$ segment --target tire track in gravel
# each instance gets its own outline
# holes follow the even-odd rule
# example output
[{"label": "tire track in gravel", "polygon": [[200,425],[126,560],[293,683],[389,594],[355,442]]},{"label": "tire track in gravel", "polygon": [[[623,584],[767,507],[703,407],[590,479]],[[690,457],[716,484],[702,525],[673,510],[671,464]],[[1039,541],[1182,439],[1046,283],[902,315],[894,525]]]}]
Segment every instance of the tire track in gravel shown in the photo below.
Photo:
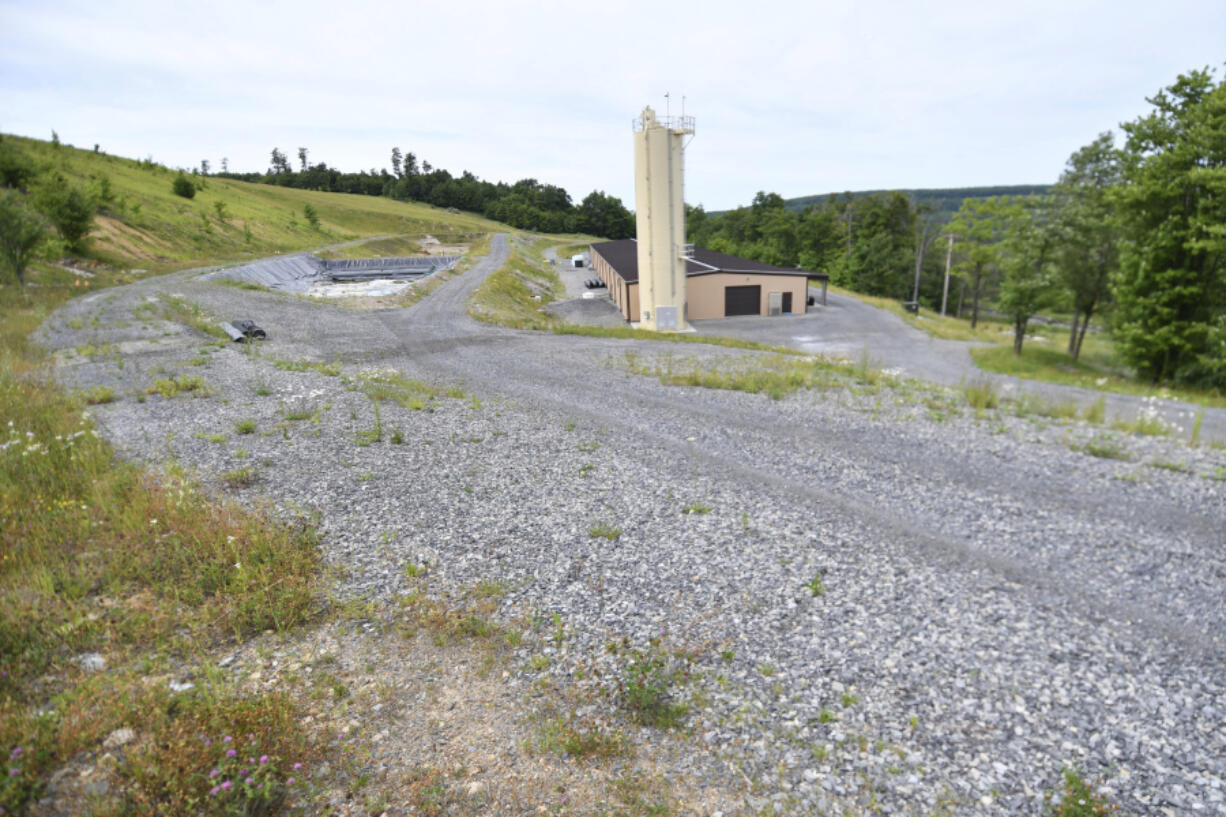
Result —
[{"label": "tire track in gravel", "polygon": [[[1125,628],[1138,628],[1154,641],[1172,641],[1201,654],[1221,654],[1225,648],[1212,621],[1199,628],[1187,620],[1111,592],[1111,586],[1079,576],[1061,576],[1059,568],[993,549],[973,535],[952,530],[921,510],[905,508],[905,496],[891,496],[888,486],[879,494],[833,489],[795,478],[813,467],[813,461],[798,457],[770,456],[769,452],[804,450],[858,464],[870,459],[870,473],[892,469],[919,475],[945,493],[971,490],[994,499],[1063,513],[1072,519],[1122,519],[1133,532],[1161,539],[1176,529],[1190,539],[1226,546],[1222,520],[1174,502],[1147,504],[1140,512],[1112,497],[1087,495],[1063,479],[1002,473],[999,464],[964,455],[956,459],[930,455],[919,446],[881,446],[863,435],[835,435],[794,425],[771,410],[753,416],[688,391],[665,396],[653,378],[607,376],[595,366],[575,368],[551,353],[563,347],[586,347],[595,357],[644,346],[644,342],[547,335],[484,325],[467,315],[468,300],[486,276],[507,261],[506,237],[496,235],[487,258],[409,310],[379,312],[380,323],[400,342],[401,350],[386,349],[377,357],[394,364],[399,350],[416,366],[491,394],[507,395],[543,411],[585,419],[660,447],[749,488],[767,487],[782,500],[799,501],[852,517],[893,542],[920,549],[944,567],[959,570],[986,568],[1007,580],[1044,592],[1048,603],[1097,622],[1106,618]],[[736,454],[720,454],[686,438],[684,427],[720,430],[724,448]],[[727,348],[699,347],[697,354],[729,354]],[[767,452],[749,465],[743,453],[748,451]],[[647,343],[671,350],[671,345]]]}]

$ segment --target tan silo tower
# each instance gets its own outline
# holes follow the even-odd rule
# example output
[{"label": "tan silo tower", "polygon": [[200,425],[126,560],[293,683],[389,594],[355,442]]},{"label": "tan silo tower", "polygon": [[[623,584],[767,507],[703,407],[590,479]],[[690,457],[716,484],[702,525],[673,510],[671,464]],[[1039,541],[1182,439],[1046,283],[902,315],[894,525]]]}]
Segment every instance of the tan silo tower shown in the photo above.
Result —
[{"label": "tan silo tower", "polygon": [[686,116],[658,118],[649,105],[634,124],[637,251],[641,324],[643,328],[661,331],[682,331],[688,328],[686,297],[686,258],[693,252],[685,242],[685,216],[683,192],[683,171],[684,137],[694,133],[694,119]]}]

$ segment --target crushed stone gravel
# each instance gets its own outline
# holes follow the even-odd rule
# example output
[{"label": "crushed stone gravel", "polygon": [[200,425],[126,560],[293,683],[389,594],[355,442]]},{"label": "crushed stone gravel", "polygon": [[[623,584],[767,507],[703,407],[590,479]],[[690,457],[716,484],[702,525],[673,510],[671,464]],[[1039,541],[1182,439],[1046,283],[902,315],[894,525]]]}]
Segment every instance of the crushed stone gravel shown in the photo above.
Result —
[{"label": "crushed stone gravel", "polygon": [[[409,309],[356,311],[287,295],[237,290],[181,273],[89,295],[58,310],[39,331],[38,340],[57,354],[57,377],[70,389],[110,386],[119,399],[92,410],[97,425],[125,456],[157,465],[173,460],[241,501],[318,514],[327,561],[341,572],[341,596],[384,598],[407,591],[406,565],[427,565],[434,582],[454,589],[493,579],[505,587],[502,612],[561,621],[566,636],[552,649],[550,672],[580,687],[617,670],[610,641],[644,645],[653,637],[697,654],[697,676],[676,693],[691,701],[694,751],[676,770],[703,779],[744,781],[750,807],[805,815],[877,808],[889,814],[1039,814],[1066,767],[1078,767],[1129,814],[1226,814],[1226,603],[1226,451],[1166,437],[1142,437],[1074,421],[992,411],[979,418],[948,388],[892,379],[876,387],[854,380],[782,398],[672,386],[627,370],[626,355],[662,365],[725,366],[748,351],[513,331],[472,322],[463,309],[471,289],[506,256],[506,241],[497,237],[488,258]],[[216,319],[252,318],[269,330],[269,341],[248,346],[217,343],[162,309],[173,294]],[[360,388],[364,378],[394,374],[446,389],[415,408],[371,400]],[[157,378],[199,375],[209,392],[168,398],[145,392]],[[336,376],[285,361],[338,362]]]}]

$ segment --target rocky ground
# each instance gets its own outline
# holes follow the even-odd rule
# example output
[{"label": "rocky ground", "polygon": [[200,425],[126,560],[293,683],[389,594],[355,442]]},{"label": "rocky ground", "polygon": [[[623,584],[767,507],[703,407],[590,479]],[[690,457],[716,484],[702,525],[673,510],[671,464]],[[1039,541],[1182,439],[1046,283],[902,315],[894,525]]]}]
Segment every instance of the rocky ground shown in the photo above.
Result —
[{"label": "rocky ground", "polygon": [[[647,367],[727,369],[751,354],[726,349],[531,333],[483,326],[467,318],[463,305],[473,288],[506,254],[500,237],[489,258],[408,310],[349,310],[296,297],[239,290],[180,274],[94,294],[63,307],[40,331],[39,340],[57,352],[59,378],[71,388],[109,387],[118,398],[93,412],[101,429],[126,455],[153,463],[178,462],[211,486],[246,500],[318,513],[328,561],[339,569],[338,598],[387,600],[420,590],[412,573],[428,572],[432,594],[496,585],[497,617],[527,631],[559,635],[524,639],[511,675],[556,681],[593,717],[615,717],[617,697],[606,692],[632,651],[668,651],[674,698],[689,707],[682,751],[670,753],[659,772],[698,791],[735,789],[742,808],[790,813],[1038,814],[1065,767],[1078,767],[1129,814],[1226,814],[1226,681],[1223,676],[1226,560],[1226,451],[1005,409],[977,416],[954,390],[907,381],[843,374],[826,387],[773,400],[761,395],[670,386],[637,372]],[[202,319],[252,318],[269,330],[270,340],[250,347],[215,343],[166,307],[177,299],[200,308]],[[158,380],[198,376],[203,389],[172,397],[146,393]],[[404,405],[368,396],[378,380],[399,384]],[[385,683],[393,683],[405,668],[388,659]],[[651,744],[655,730],[633,728],[637,740]],[[717,808],[692,799],[696,813]]]}]

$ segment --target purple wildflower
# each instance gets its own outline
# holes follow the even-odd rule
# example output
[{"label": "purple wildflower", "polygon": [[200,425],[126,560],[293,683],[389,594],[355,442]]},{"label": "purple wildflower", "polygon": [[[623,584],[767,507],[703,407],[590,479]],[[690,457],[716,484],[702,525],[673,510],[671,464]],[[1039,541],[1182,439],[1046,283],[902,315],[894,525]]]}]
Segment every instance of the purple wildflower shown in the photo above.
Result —
[{"label": "purple wildflower", "polygon": [[292,785],[296,782],[294,777],[289,777],[286,781],[287,786],[288,785]]},{"label": "purple wildflower", "polygon": [[252,777],[248,776],[243,781],[245,785],[250,785],[252,781]]},{"label": "purple wildflower", "polygon": [[12,777],[18,776],[20,772],[19,768],[14,767],[9,770],[9,776]]},{"label": "purple wildflower", "polygon": [[228,790],[232,788],[232,782],[228,780],[222,783],[220,787],[223,790]]},{"label": "purple wildflower", "polygon": [[267,763],[269,760],[269,756],[267,755],[262,755],[259,759],[259,763],[262,765]]},{"label": "purple wildflower", "polygon": [[297,771],[302,769],[303,765],[301,762],[298,762],[293,765],[293,770]]},{"label": "purple wildflower", "polygon": [[216,796],[219,792],[221,790],[220,786],[214,786],[210,791],[210,796]]},{"label": "purple wildflower", "polygon": [[215,769],[210,772],[209,778],[211,779],[215,778],[220,775],[220,771],[217,769]]},{"label": "purple wildflower", "polygon": [[237,754],[236,750],[232,749],[228,749],[226,753],[226,756],[231,758],[236,756]]},{"label": "purple wildflower", "polygon": [[14,747],[10,755],[10,759],[15,759],[21,755],[24,749],[19,745]]},{"label": "purple wildflower", "polygon": [[228,743],[232,742],[233,738],[232,737],[228,735],[224,737],[224,742]]}]

